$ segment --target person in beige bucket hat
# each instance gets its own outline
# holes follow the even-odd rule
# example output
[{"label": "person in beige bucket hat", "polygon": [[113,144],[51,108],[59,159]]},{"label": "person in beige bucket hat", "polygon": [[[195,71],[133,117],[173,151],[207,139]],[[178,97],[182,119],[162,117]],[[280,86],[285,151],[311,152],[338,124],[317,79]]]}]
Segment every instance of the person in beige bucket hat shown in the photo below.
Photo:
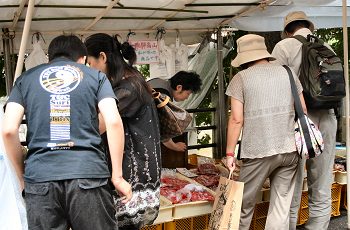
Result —
[{"label": "person in beige bucket hat", "polygon": [[312,32],[314,31],[314,24],[311,22],[303,11],[293,11],[295,12],[290,12],[284,19],[284,24],[283,35],[282,33],[283,38],[289,37],[288,34],[290,34],[290,23],[294,22],[294,24],[299,24],[307,28]]},{"label": "person in beige bucket hat", "polygon": [[[257,197],[266,179],[269,178],[271,187],[270,204],[265,229],[272,230],[289,229],[289,211],[294,190],[296,170],[299,158],[297,154],[294,138],[294,101],[291,91],[291,87],[287,71],[280,65],[270,63],[274,58],[267,50],[263,36],[249,34],[237,39],[237,56],[232,62],[233,66],[243,68],[232,79],[225,93],[230,97],[231,105],[231,113],[228,120],[227,133],[227,144],[226,148],[227,164],[230,170],[234,170],[236,165],[236,159],[242,159],[242,165],[240,171],[239,180],[245,183],[243,197],[239,230],[249,230]],[[302,86],[295,73],[294,78],[300,98],[305,109],[305,104],[302,94]],[[240,155],[236,157],[234,153],[238,139],[241,133]]]},{"label": "person in beige bucket hat", "polygon": [[258,60],[263,59],[275,60],[267,50],[265,43],[264,37],[254,34],[250,34],[240,37],[237,41],[237,55],[235,59],[231,62],[232,66],[237,67],[241,66],[243,64]]},{"label": "person in beige bucket hat", "polygon": [[[305,225],[305,229],[312,230],[324,230],[328,229],[330,218],[332,200],[331,195],[332,173],[335,155],[335,149],[337,125],[337,120],[333,109],[313,109],[315,110],[308,109],[308,117],[319,127],[323,137],[325,148],[322,155],[316,158],[305,160],[306,159],[299,160],[295,189],[290,211],[290,230],[295,230],[297,222],[298,214],[302,192],[302,186],[305,175],[305,164],[306,164],[309,206],[309,219]],[[280,64],[290,66],[299,76],[302,62],[302,43],[292,36],[300,35],[306,38],[311,35],[314,29],[314,24],[309,20],[304,12],[299,11],[289,13],[284,20],[283,34],[287,37],[277,43],[271,54],[276,58],[276,62]],[[323,44],[331,49],[327,43]]]}]

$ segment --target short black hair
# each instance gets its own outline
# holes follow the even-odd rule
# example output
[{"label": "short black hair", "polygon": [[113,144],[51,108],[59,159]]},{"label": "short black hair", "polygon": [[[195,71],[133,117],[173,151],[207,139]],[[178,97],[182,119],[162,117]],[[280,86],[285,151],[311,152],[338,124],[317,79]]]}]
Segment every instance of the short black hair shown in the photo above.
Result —
[{"label": "short black hair", "polygon": [[60,35],[52,40],[48,48],[48,51],[49,61],[51,61],[59,57],[64,57],[76,62],[79,58],[86,56],[87,56],[87,50],[84,44],[77,36],[73,35]]},{"label": "short black hair", "polygon": [[310,23],[308,21],[304,20],[295,20],[297,21],[293,21],[288,24],[287,25],[285,28],[285,32],[289,33],[294,34],[295,31],[299,28],[310,28]]},{"label": "short black hair", "polygon": [[190,90],[195,93],[199,91],[202,84],[202,82],[199,75],[195,72],[185,71],[179,71],[171,78],[170,79],[170,84],[172,89],[176,90],[177,85],[181,85],[183,90]]}]

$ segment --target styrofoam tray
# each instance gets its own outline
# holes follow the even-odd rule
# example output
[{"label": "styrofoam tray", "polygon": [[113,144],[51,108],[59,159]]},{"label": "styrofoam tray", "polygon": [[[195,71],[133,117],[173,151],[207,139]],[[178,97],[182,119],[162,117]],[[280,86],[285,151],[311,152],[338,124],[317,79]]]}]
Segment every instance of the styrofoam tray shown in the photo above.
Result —
[{"label": "styrofoam tray", "polygon": [[[175,219],[179,219],[192,217],[197,216],[208,214],[212,212],[213,204],[213,202],[205,201],[197,201],[195,202],[191,202],[180,204],[174,204],[173,213],[173,218]],[[178,173],[175,175],[180,179],[186,180],[193,184],[199,185],[214,196],[215,196],[215,192],[197,182]]]},{"label": "styrofoam tray", "polygon": [[336,171],[335,173],[335,177],[334,181],[339,184],[347,184],[347,174],[346,170],[345,172]]}]

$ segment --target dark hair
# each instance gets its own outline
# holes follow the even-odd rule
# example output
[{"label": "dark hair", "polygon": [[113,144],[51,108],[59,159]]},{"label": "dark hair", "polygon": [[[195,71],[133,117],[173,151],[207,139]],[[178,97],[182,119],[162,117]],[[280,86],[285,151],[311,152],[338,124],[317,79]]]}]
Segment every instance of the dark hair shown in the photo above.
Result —
[{"label": "dark hair", "polygon": [[202,82],[199,75],[196,73],[195,72],[179,71],[174,76],[170,78],[170,84],[172,89],[176,90],[176,88],[178,85],[182,85],[182,89],[185,90],[190,90],[195,93],[199,91],[202,84]]},{"label": "dark hair", "polygon": [[82,57],[87,56],[87,51],[85,46],[83,43],[77,36],[73,35],[60,35],[52,40],[48,48],[48,51],[49,61],[51,61],[59,57],[64,57],[69,59],[73,61],[77,61],[78,59]]},{"label": "dark hair", "polygon": [[[139,99],[144,100],[142,93],[143,88],[147,90],[151,95],[151,90],[139,71],[132,66],[136,60],[136,54],[134,49],[129,43],[125,42],[122,44],[118,41],[117,36],[113,37],[107,34],[102,33],[98,33],[90,36],[85,40],[85,44],[87,48],[88,55],[93,57],[98,58],[101,52],[105,52],[107,59],[107,72],[106,74],[112,84],[113,88],[119,85],[121,80],[124,78],[131,82],[137,90]],[[128,60],[127,63],[124,59]]]},{"label": "dark hair", "polygon": [[304,20],[296,20],[298,21],[293,21],[286,25],[285,30],[287,33],[294,34],[295,31],[300,28],[310,28],[310,23],[308,21]]}]

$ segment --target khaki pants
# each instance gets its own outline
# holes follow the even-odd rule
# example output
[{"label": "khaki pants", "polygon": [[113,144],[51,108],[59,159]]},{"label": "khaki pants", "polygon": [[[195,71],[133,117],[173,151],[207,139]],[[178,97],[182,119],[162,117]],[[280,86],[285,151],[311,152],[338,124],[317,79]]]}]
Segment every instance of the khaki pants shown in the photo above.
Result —
[{"label": "khaki pants", "polygon": [[333,110],[321,110],[317,111],[309,111],[308,114],[310,118],[319,128],[322,134],[325,146],[324,152],[318,157],[306,160],[300,160],[297,173],[297,179],[294,194],[290,211],[290,229],[295,230],[301,198],[305,164],[307,169],[308,197],[309,215],[309,219],[305,226],[306,229],[319,230],[325,230],[328,228],[331,211],[331,186],[333,177],[332,175],[335,153],[335,146],[337,123]]},{"label": "khaki pants", "polygon": [[263,158],[251,159],[243,159],[243,164],[240,173],[240,181],[245,182],[244,189],[240,223],[240,230],[247,230],[249,229],[256,202],[256,195],[261,189],[265,181],[269,176],[271,185],[270,194],[270,204],[265,229],[274,230],[288,229],[289,223],[289,211],[295,184],[295,178],[299,157],[296,152],[281,154]]}]

